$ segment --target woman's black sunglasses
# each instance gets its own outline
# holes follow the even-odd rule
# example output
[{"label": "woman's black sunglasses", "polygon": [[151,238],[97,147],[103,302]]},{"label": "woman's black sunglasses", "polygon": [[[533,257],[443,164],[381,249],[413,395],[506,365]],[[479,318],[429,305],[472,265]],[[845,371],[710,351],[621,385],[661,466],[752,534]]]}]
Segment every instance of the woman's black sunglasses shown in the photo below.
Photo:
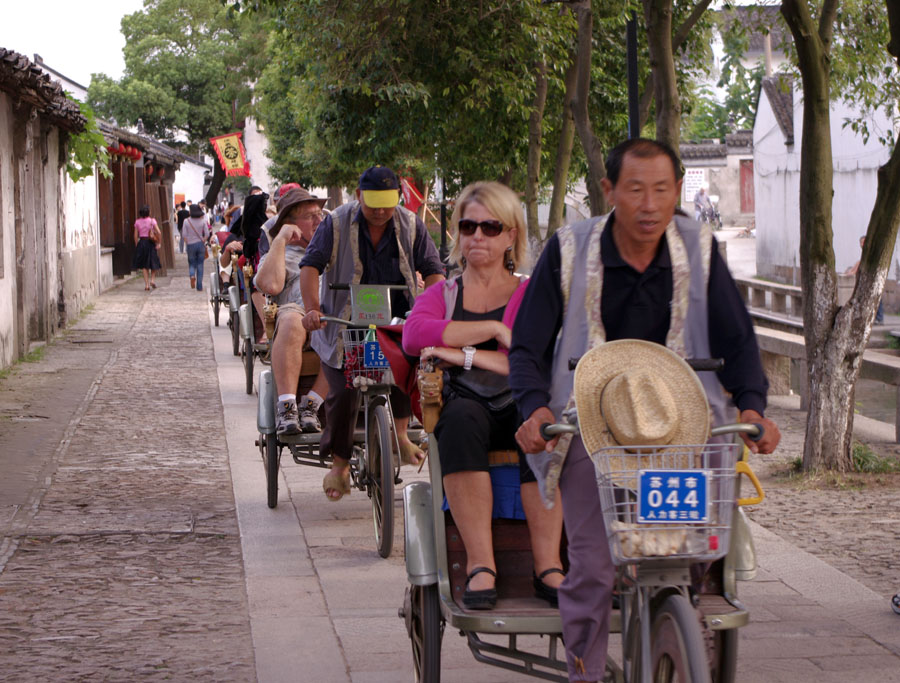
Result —
[{"label": "woman's black sunglasses", "polygon": [[477,228],[480,227],[485,237],[493,237],[497,236],[502,232],[504,227],[501,221],[494,220],[476,221],[468,219],[464,219],[459,221],[458,225],[459,233],[463,235],[470,236],[474,235]]}]

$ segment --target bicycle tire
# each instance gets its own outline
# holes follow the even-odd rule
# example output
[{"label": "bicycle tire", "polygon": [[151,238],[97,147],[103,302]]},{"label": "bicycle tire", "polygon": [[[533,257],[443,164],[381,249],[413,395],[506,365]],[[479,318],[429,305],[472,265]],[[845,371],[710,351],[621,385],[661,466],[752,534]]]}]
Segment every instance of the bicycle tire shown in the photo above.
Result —
[{"label": "bicycle tire", "polygon": [[247,395],[252,395],[253,391],[254,367],[254,359],[255,353],[252,340],[245,338],[242,353],[245,370],[245,387]]},{"label": "bicycle tire", "polygon": [[653,610],[651,625],[651,679],[656,683],[711,683],[709,665],[705,642],[700,625],[699,615],[685,596],[677,593],[666,597],[658,607]]},{"label": "bicycle tire", "polygon": [[444,626],[440,608],[440,601],[437,583],[423,586],[414,585],[410,587],[410,608],[411,612],[410,629],[410,637],[413,653],[416,683],[440,683],[441,671],[441,649]]},{"label": "bicycle tire", "polygon": [[715,640],[714,667],[711,673],[711,679],[713,683],[733,683],[736,678],[736,671],[738,652],[739,634],[738,629],[728,629],[714,632]]},{"label": "bicycle tire", "polygon": [[388,407],[381,401],[372,407],[368,427],[366,456],[368,473],[369,494],[372,503],[375,537],[378,553],[383,559],[390,556],[393,543],[393,491],[394,479],[393,454]]},{"label": "bicycle tire", "polygon": [[213,300],[214,322],[216,327],[219,326],[220,302],[216,295],[213,295]]},{"label": "bicycle tire", "polygon": [[239,315],[237,311],[232,311],[230,315],[231,323],[231,328],[233,347],[233,356],[240,356],[240,332]]},{"label": "bicycle tire", "polygon": [[264,440],[265,445],[264,452],[264,462],[266,474],[267,492],[267,503],[268,507],[273,509],[277,506],[278,498],[279,452],[276,434],[266,434],[259,437]]}]

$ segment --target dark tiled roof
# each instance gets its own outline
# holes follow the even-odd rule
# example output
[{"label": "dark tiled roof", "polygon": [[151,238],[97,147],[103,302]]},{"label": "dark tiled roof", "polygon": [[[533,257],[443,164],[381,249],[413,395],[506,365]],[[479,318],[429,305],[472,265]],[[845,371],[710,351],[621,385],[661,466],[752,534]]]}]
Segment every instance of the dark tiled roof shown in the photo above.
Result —
[{"label": "dark tiled roof", "polygon": [[0,89],[8,93],[17,100],[30,104],[57,126],[67,131],[80,132],[84,129],[86,121],[77,104],[66,97],[60,84],[55,82],[36,65],[24,56],[16,52],[0,47]]},{"label": "dark tiled roof", "polygon": [[778,123],[784,136],[786,145],[794,145],[793,108],[793,78],[783,75],[763,77],[762,88],[769,100]]},{"label": "dark tiled roof", "polygon": [[200,165],[208,169],[212,170],[211,166],[200,161],[151,137],[119,128],[114,125],[103,120],[98,120],[98,127],[108,142],[120,142],[138,148],[143,154],[152,156],[158,162],[174,165],[187,161]]},{"label": "dark tiled roof", "polygon": [[679,149],[682,160],[694,159],[725,159],[727,152],[726,145],[712,140],[705,141],[698,143],[682,143]]},{"label": "dark tiled roof", "polygon": [[738,152],[740,149],[745,148],[752,150],[753,144],[753,131],[749,129],[745,129],[736,131],[725,136],[725,141],[727,148],[731,151]]}]

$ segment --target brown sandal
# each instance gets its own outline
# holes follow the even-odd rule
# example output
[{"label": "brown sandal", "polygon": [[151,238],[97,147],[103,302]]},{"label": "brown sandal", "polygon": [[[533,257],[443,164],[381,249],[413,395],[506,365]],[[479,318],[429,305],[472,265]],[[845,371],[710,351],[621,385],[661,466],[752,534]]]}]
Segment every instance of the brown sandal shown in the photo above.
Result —
[{"label": "brown sandal", "polygon": [[[351,491],[350,482],[349,469],[345,476],[340,475],[330,472],[323,478],[323,489],[328,500],[332,502],[337,502],[345,495],[349,495]],[[328,492],[333,491],[339,495],[332,497]]]}]

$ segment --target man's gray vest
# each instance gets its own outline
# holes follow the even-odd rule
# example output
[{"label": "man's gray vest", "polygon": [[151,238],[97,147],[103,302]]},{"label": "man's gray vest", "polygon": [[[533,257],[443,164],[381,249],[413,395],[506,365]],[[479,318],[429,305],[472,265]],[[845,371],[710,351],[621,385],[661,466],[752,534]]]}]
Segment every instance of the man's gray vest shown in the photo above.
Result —
[{"label": "man's gray vest", "polygon": [[[608,215],[579,222],[560,230],[561,282],[564,303],[563,324],[557,339],[552,370],[550,408],[558,420],[567,407],[572,407],[574,372],[568,369],[569,358],[579,358],[596,345],[605,342],[605,331],[602,326],[600,303],[602,293],[603,271],[599,256],[600,235],[607,223]],[[707,299],[712,240],[712,230],[687,217],[676,215],[665,232],[672,262],[673,292],[670,329],[666,345],[684,358],[710,358]],[[555,453],[528,454],[528,460],[537,477],[545,503],[553,500],[553,495],[571,439],[562,437]],[[729,402],[714,372],[699,372],[699,377],[709,400],[714,425],[729,423]]]},{"label": "man's gray vest", "polygon": [[[320,307],[322,314],[350,319],[350,296],[348,290],[330,290],[329,284],[360,283],[363,275],[359,252],[359,225],[356,219],[361,206],[357,200],[338,207],[331,215],[333,228],[333,245],[330,260],[320,280]],[[416,232],[416,215],[405,208],[398,206],[392,218],[401,256],[399,260],[399,269],[409,289],[410,307],[417,292],[413,248]],[[324,363],[334,368],[342,367],[343,359],[342,326],[330,323],[323,329],[313,332],[311,336],[311,345]]]}]

